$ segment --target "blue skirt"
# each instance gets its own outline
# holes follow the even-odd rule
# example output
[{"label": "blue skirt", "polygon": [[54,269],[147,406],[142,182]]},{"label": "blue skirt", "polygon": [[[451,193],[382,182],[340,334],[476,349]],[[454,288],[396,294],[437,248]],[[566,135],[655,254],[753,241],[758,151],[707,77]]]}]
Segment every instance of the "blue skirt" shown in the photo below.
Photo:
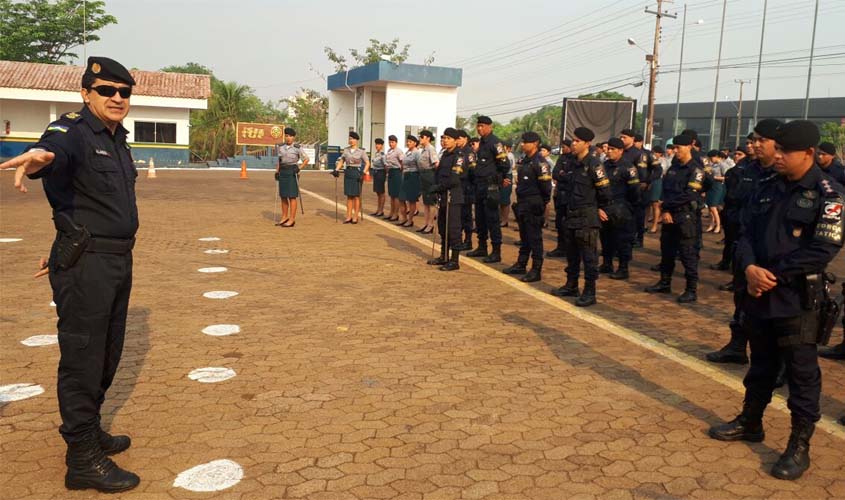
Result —
[{"label": "blue skirt", "polygon": [[650,191],[650,202],[658,202],[662,200],[663,190],[663,180],[662,178],[655,180],[651,183]]},{"label": "blue skirt", "polygon": [[360,171],[357,167],[349,167],[344,170],[344,195],[348,197],[356,197],[361,196],[362,175]]},{"label": "blue skirt", "polygon": [[419,199],[421,187],[420,186],[420,176],[419,172],[403,172],[402,187],[399,200],[407,202],[415,202]]},{"label": "blue skirt", "polygon": [[430,193],[430,189],[435,183],[435,171],[431,169],[429,170],[424,170],[420,171],[420,190],[422,197],[423,203],[428,206],[432,206],[437,204],[437,193]]},{"label": "blue skirt", "polygon": [[387,176],[387,187],[388,193],[391,198],[399,198],[401,193],[402,185],[402,173],[400,169],[395,168],[389,170]]},{"label": "blue skirt", "polygon": [[379,194],[383,194],[385,191],[385,183],[387,174],[385,170],[372,170],[373,182],[373,192]]},{"label": "blue skirt", "polygon": [[725,186],[723,182],[714,182],[710,189],[706,192],[706,203],[708,207],[717,207],[723,204],[726,192]]},{"label": "blue skirt", "polygon": [[499,187],[499,204],[502,206],[510,206],[511,202],[513,189],[513,184],[507,187]]},{"label": "blue skirt", "polygon": [[299,196],[298,183],[294,169],[288,169],[282,168],[279,172],[279,180],[278,182],[279,194],[281,198],[296,198]]}]

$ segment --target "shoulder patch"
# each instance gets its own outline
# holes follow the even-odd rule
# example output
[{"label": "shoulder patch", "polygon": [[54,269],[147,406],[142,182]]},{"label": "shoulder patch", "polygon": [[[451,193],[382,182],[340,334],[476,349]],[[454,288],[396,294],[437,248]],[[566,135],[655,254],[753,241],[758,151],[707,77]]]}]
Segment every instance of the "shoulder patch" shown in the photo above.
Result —
[{"label": "shoulder patch", "polygon": [[61,125],[57,123],[53,123],[47,127],[46,132],[56,132],[67,133],[69,129],[69,127],[64,125]]},{"label": "shoulder patch", "polygon": [[822,205],[820,221],[816,224],[814,238],[819,241],[832,244],[839,246],[843,246],[843,229],[845,229],[845,218],[843,218],[843,208],[845,208],[845,201],[842,197],[837,195],[826,199]]},{"label": "shoulder patch", "polygon": [[72,121],[77,121],[81,119],[81,115],[79,113],[75,112],[71,112],[64,114],[62,117]]}]

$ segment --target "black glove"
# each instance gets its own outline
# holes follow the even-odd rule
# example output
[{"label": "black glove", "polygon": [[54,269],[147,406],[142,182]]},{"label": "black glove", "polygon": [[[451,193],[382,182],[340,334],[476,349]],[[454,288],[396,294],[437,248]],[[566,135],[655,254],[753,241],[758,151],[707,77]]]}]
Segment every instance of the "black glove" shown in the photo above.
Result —
[{"label": "black glove", "polygon": [[332,171],[331,175],[336,178],[338,178],[340,174],[338,170],[337,171],[336,169]]},{"label": "black glove", "polygon": [[280,180],[279,179],[279,172],[275,172],[275,175],[274,176],[276,181]]},{"label": "black glove", "polygon": [[301,170],[299,166],[297,165],[295,168],[295,174],[297,175],[299,174]]},{"label": "black glove", "polygon": [[438,184],[435,184],[429,187],[429,194],[443,193],[447,191],[446,187]]}]

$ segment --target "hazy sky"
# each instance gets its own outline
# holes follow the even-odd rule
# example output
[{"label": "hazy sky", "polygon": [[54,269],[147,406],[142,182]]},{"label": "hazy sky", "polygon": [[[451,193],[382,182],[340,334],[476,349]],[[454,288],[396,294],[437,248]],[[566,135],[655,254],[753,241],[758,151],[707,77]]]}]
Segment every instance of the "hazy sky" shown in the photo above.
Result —
[{"label": "hazy sky", "polygon": [[[337,1],[239,0],[106,0],[106,9],[120,22],[101,31],[102,41],[88,45],[88,54],[114,57],[130,67],[150,70],[191,61],[209,66],[219,78],[251,85],[262,98],[276,100],[292,94],[301,86],[325,91],[324,76],[333,72],[322,50],[327,45],[339,50],[365,47],[371,37],[384,41],[396,38],[411,45],[409,63],[420,63],[433,52],[436,65],[463,67],[464,82],[459,94],[459,115],[484,112],[502,121],[545,104],[559,102],[562,97],[612,88],[644,102],[648,88],[627,85],[649,77],[643,51],[626,43],[629,37],[651,53],[655,17],[643,12],[647,5],[653,10],[656,3],[639,0],[552,1],[520,0],[398,2],[382,0]],[[804,98],[815,0],[769,0],[760,98]],[[755,80],[745,86],[744,99],[753,99],[764,0],[728,0],[718,97],[736,99],[740,90],[736,79]],[[712,101],[723,0],[689,0],[681,101]],[[820,0],[811,96],[845,96],[845,0]],[[677,88],[683,2],[664,3],[669,11],[678,13],[678,19],[663,18],[663,23],[657,103],[675,102]]]}]

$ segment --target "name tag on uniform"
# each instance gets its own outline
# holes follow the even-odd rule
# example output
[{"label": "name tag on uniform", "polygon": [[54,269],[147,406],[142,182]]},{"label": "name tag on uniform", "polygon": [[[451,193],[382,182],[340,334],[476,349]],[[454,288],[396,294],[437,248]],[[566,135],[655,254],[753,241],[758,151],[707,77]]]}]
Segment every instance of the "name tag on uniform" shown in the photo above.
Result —
[{"label": "name tag on uniform", "polygon": [[110,153],[107,151],[100,149],[95,149],[95,153],[98,155],[109,157],[111,157]]}]

